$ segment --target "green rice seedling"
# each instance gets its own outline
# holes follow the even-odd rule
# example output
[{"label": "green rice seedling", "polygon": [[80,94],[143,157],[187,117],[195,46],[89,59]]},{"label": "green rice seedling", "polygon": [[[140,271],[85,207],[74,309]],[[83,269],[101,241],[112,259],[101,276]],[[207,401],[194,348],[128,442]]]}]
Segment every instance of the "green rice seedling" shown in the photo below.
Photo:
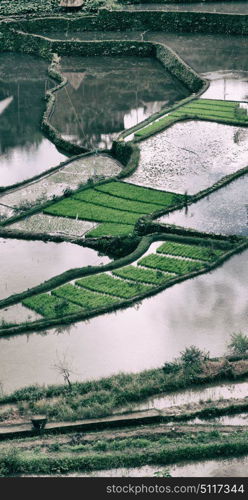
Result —
[{"label": "green rice seedling", "polygon": [[58,316],[63,316],[76,313],[82,311],[82,308],[68,302],[52,295],[46,294],[41,294],[35,296],[24,299],[22,303],[27,307],[35,311],[43,316],[50,318]]},{"label": "green rice seedling", "polygon": [[140,215],[115,209],[103,207],[98,205],[93,204],[84,202],[70,198],[68,198],[51,205],[43,211],[51,215],[62,216],[79,219],[100,222],[112,222],[122,224],[135,224]]},{"label": "green rice seedling", "polygon": [[173,277],[173,274],[167,273],[163,273],[160,271],[156,271],[149,269],[144,269],[140,267],[133,266],[129,266],[125,267],[113,271],[113,274],[119,277],[137,282],[145,283],[150,284],[160,285]]},{"label": "green rice seedling", "polygon": [[124,182],[113,181],[108,183],[97,186],[96,190],[121,198],[154,204],[161,206],[166,207],[177,204],[183,200],[183,195],[178,194],[144,187]]},{"label": "green rice seedling", "polygon": [[150,287],[141,283],[130,283],[124,280],[118,279],[112,276],[105,273],[100,274],[83,278],[77,281],[76,284],[82,287],[95,291],[101,292],[118,297],[123,298],[131,298],[147,291],[151,288]]},{"label": "green rice seedling", "polygon": [[237,113],[237,102],[206,99],[198,99],[182,106],[140,130],[135,133],[135,137],[146,137],[162,130],[180,119],[194,118],[195,119],[200,118],[212,121],[231,122],[239,124],[247,124],[247,116],[243,113]]},{"label": "green rice seedling", "polygon": [[131,234],[133,233],[134,225],[117,224],[113,223],[102,223],[104,224],[99,224],[97,227],[92,230],[88,232],[87,231],[86,237],[91,237],[110,236],[119,236]]},{"label": "green rice seedling", "polygon": [[202,246],[198,245],[184,244],[169,241],[162,244],[156,251],[158,253],[174,255],[184,257],[188,257],[193,259],[197,259],[207,261],[212,261],[216,259],[222,255],[225,251],[218,249],[214,249],[211,247]]},{"label": "green rice seedling", "polygon": [[131,212],[137,213],[140,215],[144,214],[148,214],[160,209],[163,209],[163,205],[158,205],[134,200],[122,199],[113,195],[108,194],[95,189],[87,189],[74,195],[73,198],[82,201],[84,201],[98,205],[116,209]]},{"label": "green rice seedling", "polygon": [[63,298],[71,302],[79,305],[86,309],[93,309],[108,306],[118,302],[118,298],[115,298],[88,290],[70,284],[66,284],[54,290],[53,290],[52,294],[58,297]]},{"label": "green rice seedling", "polygon": [[147,267],[164,271],[175,273],[179,275],[185,274],[202,269],[204,266],[202,263],[189,261],[167,257],[163,257],[155,254],[151,254],[139,260],[138,264]]}]

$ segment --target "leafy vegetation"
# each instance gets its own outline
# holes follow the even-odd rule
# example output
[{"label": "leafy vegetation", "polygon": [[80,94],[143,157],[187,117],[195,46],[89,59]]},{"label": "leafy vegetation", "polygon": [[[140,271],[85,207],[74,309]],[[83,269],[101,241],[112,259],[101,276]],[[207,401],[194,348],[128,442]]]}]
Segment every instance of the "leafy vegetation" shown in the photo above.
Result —
[{"label": "leafy vegetation", "polygon": [[144,214],[148,214],[160,209],[163,209],[163,205],[159,205],[143,202],[133,200],[123,199],[119,197],[105,193],[95,189],[87,189],[74,195],[73,198],[95,204],[107,207],[125,211],[137,213],[140,215]]},{"label": "leafy vegetation", "polygon": [[58,297],[66,299],[66,300],[79,305],[86,309],[94,309],[100,307],[104,307],[116,303],[117,299],[109,296],[98,293],[96,293],[74,286],[70,284],[65,285],[60,287],[52,291],[52,294]]},{"label": "leafy vegetation", "polygon": [[162,244],[156,251],[158,253],[174,255],[184,257],[188,257],[193,259],[197,259],[207,261],[211,261],[216,259],[221,256],[224,252],[223,250],[217,249],[210,246],[209,247],[203,246],[198,245],[184,244],[169,241]]},{"label": "leafy vegetation", "polygon": [[126,281],[119,279],[105,273],[100,274],[83,278],[77,281],[76,284],[80,286],[91,290],[100,292],[108,294],[122,298],[131,298],[147,291],[151,288],[147,286],[140,283],[130,283]]},{"label": "leafy vegetation", "polygon": [[88,232],[87,231],[86,237],[92,237],[111,236],[120,236],[125,235],[132,234],[134,227],[134,225],[130,225],[109,223],[104,223],[99,225],[95,228]]},{"label": "leafy vegetation", "polygon": [[52,205],[45,209],[44,212],[51,215],[62,216],[81,219],[86,220],[100,222],[110,222],[122,224],[128,224],[133,225],[142,214],[136,214],[115,209],[104,207],[97,205],[76,200],[71,198],[67,198]]},{"label": "leafy vegetation", "polygon": [[195,373],[196,374],[202,371],[202,364],[209,360],[209,353],[205,353],[195,346],[191,346],[187,348],[181,353],[181,363],[184,371],[190,378],[191,376],[195,377]]},{"label": "leafy vegetation", "polygon": [[199,118],[207,120],[231,123],[239,125],[248,125],[248,116],[244,113],[238,111],[238,103],[234,101],[226,101],[207,99],[197,99],[180,107],[156,121],[136,132],[135,136],[139,137],[148,136],[160,131],[167,127],[179,119],[185,119],[190,118],[195,119]]},{"label": "leafy vegetation", "polygon": [[204,265],[202,263],[173,258],[167,257],[163,257],[155,254],[151,254],[138,261],[138,265],[140,265],[151,268],[169,272],[181,275],[181,274],[185,274],[203,269]]},{"label": "leafy vegetation", "polygon": [[64,300],[62,300],[52,295],[46,294],[41,294],[31,297],[29,297],[23,300],[23,304],[27,307],[46,317],[51,318],[59,316],[63,316],[76,313],[82,311],[81,307],[79,307]]},{"label": "leafy vegetation", "polygon": [[159,285],[169,280],[173,275],[169,273],[164,273],[160,271],[154,271],[150,269],[144,269],[140,267],[132,266],[130,265],[113,271],[113,274],[119,277],[131,280],[138,282],[150,284]]},{"label": "leafy vegetation", "polygon": [[248,354],[248,336],[244,334],[241,332],[237,333],[234,333],[231,337],[231,341],[229,345],[228,346],[231,351],[235,354],[241,355]]},{"label": "leafy vegetation", "polygon": [[0,5],[0,15],[15,15],[19,14],[50,13],[54,11],[58,10],[58,0],[1,0]]},{"label": "leafy vegetation", "polygon": [[180,203],[183,199],[183,195],[178,194],[139,186],[130,183],[113,181],[108,183],[97,186],[96,190],[115,196],[126,199],[149,203],[159,205],[158,210],[162,205],[164,208]]},{"label": "leafy vegetation", "polygon": [[175,437],[174,433],[165,432],[154,436],[144,429],[142,437],[130,436],[123,438],[109,439],[103,435],[97,440],[86,443],[73,436],[70,443],[64,445],[56,436],[50,445],[45,443],[41,446],[36,446],[34,441],[31,447],[29,440],[22,440],[22,448],[19,452],[13,445],[0,453],[0,476],[6,476],[16,474],[52,474],[57,475],[77,471],[89,471],[125,467],[139,467],[145,465],[163,465],[188,460],[194,460],[220,457],[237,456],[247,453],[248,447],[247,440],[248,434],[246,430],[240,434],[234,431],[228,433],[228,441],[226,432],[215,430],[208,432],[192,431],[188,433],[180,433]]}]

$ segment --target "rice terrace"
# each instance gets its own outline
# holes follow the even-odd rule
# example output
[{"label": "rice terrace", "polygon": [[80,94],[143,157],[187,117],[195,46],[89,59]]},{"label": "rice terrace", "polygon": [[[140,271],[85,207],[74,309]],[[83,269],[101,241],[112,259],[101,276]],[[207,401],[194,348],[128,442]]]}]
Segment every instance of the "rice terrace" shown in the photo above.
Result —
[{"label": "rice terrace", "polygon": [[0,251],[1,259],[0,308],[0,476],[146,477],[247,476],[248,452],[248,140],[248,2],[225,0],[70,0],[0,0]]}]

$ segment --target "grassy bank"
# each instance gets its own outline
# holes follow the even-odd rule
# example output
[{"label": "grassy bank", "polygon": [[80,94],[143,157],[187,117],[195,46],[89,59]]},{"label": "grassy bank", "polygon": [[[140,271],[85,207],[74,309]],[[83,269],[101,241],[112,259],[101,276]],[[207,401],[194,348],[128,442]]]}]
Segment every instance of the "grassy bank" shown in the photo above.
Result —
[{"label": "grassy bank", "polygon": [[[17,391],[9,395],[3,396],[0,400],[1,405],[14,403],[18,405],[19,415],[26,415],[44,413],[52,420],[64,421],[107,416],[120,407],[143,401],[147,398],[161,394],[168,394],[177,390],[195,387],[216,381],[240,380],[248,376],[248,360],[230,362],[226,360],[221,359],[217,360],[206,360],[198,371],[185,369],[182,363],[177,361],[168,364],[163,368],[143,371],[137,374],[119,374],[111,377],[80,383],[74,383],[57,386],[30,386]],[[1,413],[3,421],[11,418],[12,410],[7,408],[5,413]],[[204,411],[203,416],[208,414]]]},{"label": "grassy bank", "polygon": [[33,443],[26,450],[24,441],[19,451],[17,447],[12,446],[0,453],[0,476],[20,474],[64,474],[75,471],[90,471],[123,467],[139,467],[145,465],[166,465],[186,460],[196,460],[221,457],[240,456],[248,452],[248,432],[230,432],[227,440],[226,432],[221,432],[216,429],[209,432],[190,432],[176,436],[174,433],[158,435],[145,434],[141,437],[137,436],[129,436],[115,439],[103,438],[90,443],[85,443],[83,439],[71,439],[71,442],[64,444],[57,440],[50,444]]}]

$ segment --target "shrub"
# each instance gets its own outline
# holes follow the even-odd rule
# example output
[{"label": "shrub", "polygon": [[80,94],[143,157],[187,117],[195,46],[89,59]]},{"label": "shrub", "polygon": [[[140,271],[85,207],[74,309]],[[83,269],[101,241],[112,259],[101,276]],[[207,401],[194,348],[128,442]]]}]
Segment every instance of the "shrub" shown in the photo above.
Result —
[{"label": "shrub", "polygon": [[237,354],[243,355],[248,353],[248,336],[244,334],[241,332],[237,333],[233,333],[231,337],[231,341],[228,347],[232,352],[232,353]]},{"label": "shrub", "polygon": [[209,353],[206,353],[195,346],[191,346],[187,348],[182,352],[181,353],[181,360],[183,368],[190,375],[196,373],[198,373],[201,369],[202,364],[208,360],[209,358]]},{"label": "shrub", "polygon": [[175,362],[167,362],[165,363],[164,364],[162,369],[165,374],[173,373],[177,373],[180,369],[181,368],[179,363]]}]

